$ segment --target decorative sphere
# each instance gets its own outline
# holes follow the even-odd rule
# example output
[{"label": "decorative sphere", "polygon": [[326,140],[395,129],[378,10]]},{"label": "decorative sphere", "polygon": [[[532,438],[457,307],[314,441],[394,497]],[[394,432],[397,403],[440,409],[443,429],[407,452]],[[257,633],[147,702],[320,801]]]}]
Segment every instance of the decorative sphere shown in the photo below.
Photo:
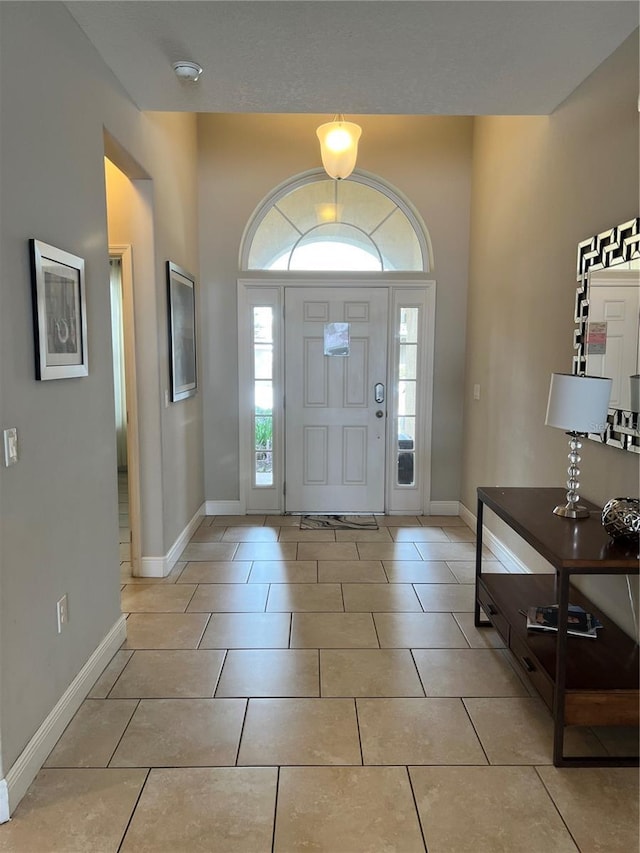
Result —
[{"label": "decorative sphere", "polygon": [[640,541],[640,500],[636,498],[622,497],[609,500],[604,507],[602,513],[602,523],[607,533],[614,539],[633,539]]}]

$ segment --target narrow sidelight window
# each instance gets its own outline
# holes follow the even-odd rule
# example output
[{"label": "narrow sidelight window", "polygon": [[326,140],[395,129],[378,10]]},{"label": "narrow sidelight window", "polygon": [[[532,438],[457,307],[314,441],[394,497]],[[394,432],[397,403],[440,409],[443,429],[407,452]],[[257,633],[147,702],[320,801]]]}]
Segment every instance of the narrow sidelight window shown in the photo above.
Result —
[{"label": "narrow sidelight window", "polygon": [[256,487],[273,485],[273,380],[274,358],[273,321],[273,308],[269,306],[255,306],[253,309],[252,324],[253,374],[254,396],[253,417],[254,475],[254,483]]},{"label": "narrow sidelight window", "polygon": [[397,457],[396,484],[402,486],[413,486],[415,482],[415,462],[416,440],[418,357],[418,334],[420,318],[418,307],[400,307],[399,318],[399,344],[397,385],[398,391],[396,415],[396,451]]}]

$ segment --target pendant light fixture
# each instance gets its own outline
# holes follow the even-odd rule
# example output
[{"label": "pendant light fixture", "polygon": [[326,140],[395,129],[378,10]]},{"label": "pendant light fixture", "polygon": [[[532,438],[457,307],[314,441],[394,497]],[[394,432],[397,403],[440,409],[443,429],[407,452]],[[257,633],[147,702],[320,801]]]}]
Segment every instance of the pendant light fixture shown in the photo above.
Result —
[{"label": "pendant light fixture", "polygon": [[322,162],[326,172],[332,179],[339,180],[348,178],[355,168],[358,148],[358,142],[362,132],[360,126],[354,123],[345,121],[343,115],[336,115],[333,121],[321,125],[316,132],[320,142]]}]

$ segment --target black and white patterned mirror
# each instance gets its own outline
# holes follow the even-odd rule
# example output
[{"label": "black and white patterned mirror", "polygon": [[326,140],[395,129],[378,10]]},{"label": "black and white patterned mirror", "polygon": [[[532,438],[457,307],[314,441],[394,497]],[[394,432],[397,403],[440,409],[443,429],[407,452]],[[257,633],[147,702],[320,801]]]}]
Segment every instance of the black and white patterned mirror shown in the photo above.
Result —
[{"label": "black and white patterned mirror", "polygon": [[608,376],[614,379],[606,431],[602,434],[588,434],[591,439],[633,452],[640,453],[640,292],[640,216],[583,241],[578,246],[577,269],[578,286],[576,295],[574,345],[576,352],[573,361],[573,374]]}]

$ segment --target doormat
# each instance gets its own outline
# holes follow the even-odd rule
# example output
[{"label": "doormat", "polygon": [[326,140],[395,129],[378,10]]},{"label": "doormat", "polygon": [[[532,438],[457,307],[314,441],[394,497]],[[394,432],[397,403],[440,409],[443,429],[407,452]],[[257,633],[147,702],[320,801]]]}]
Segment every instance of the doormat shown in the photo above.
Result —
[{"label": "doormat", "polygon": [[347,529],[378,530],[378,525],[374,515],[302,515],[300,523],[300,529]]}]

